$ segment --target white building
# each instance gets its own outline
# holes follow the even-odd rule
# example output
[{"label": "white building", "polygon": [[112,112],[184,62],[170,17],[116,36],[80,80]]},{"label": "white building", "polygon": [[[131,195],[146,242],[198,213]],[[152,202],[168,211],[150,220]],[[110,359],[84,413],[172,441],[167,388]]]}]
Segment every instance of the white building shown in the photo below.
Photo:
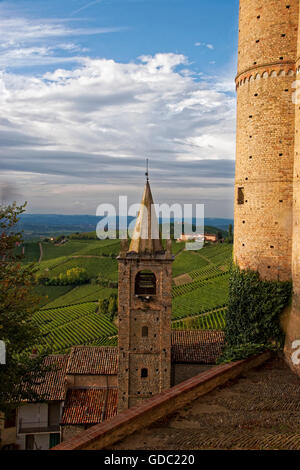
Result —
[{"label": "white building", "polygon": [[30,403],[20,406],[17,411],[16,430],[16,443],[18,448],[22,450],[46,450],[58,444],[61,440],[60,421],[62,414],[64,402],[66,394],[66,382],[65,380],[69,355],[57,355],[47,357],[46,365],[53,367],[53,371],[47,373],[43,382],[38,388],[38,392],[44,396],[45,402],[41,403]]}]

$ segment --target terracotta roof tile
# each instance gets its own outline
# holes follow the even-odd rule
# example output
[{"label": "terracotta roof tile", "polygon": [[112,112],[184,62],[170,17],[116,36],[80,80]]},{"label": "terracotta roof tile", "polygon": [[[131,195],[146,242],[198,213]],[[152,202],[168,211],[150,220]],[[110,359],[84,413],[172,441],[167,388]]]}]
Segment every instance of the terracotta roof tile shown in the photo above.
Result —
[{"label": "terracotta roof tile", "polygon": [[95,424],[99,423],[103,420],[109,419],[117,414],[117,398],[118,394],[116,388],[104,389],[106,388],[90,388],[86,389],[70,389],[68,391],[61,422],[62,425],[89,424]]},{"label": "terracotta roof tile", "polygon": [[81,346],[72,348],[68,364],[67,373],[70,374],[93,375],[113,375],[117,374],[118,362],[118,347],[90,346]]},{"label": "terracotta roof tile", "polygon": [[117,414],[118,396],[118,392],[117,388],[114,389],[112,388],[108,390],[108,392],[107,401],[105,409],[104,418],[102,419],[106,420],[111,418]]},{"label": "terracotta roof tile", "polygon": [[53,369],[46,373],[44,379],[41,384],[36,386],[36,391],[41,395],[48,401],[57,401],[64,400],[66,393],[66,388],[65,379],[69,355],[51,355],[45,358],[45,365],[49,366]]},{"label": "terracotta roof tile", "polygon": [[172,331],[172,363],[194,363],[215,364],[217,359],[221,355],[224,345],[225,336],[223,331],[203,330],[192,330],[188,331]]}]

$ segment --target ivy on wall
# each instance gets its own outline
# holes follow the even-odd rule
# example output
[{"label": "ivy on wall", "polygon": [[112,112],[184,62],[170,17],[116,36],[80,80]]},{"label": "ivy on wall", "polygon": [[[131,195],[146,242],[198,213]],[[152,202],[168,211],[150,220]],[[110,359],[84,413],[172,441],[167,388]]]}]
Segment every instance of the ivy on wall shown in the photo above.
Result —
[{"label": "ivy on wall", "polygon": [[290,301],[292,292],[292,282],[268,281],[262,281],[258,273],[250,270],[245,271],[240,269],[237,265],[232,265],[230,272],[229,289],[229,302],[226,320],[225,336],[226,346],[219,363],[230,362],[236,360],[243,359],[251,355],[270,349],[277,350],[282,348],[284,343],[284,334],[280,325],[280,318],[281,314]]}]

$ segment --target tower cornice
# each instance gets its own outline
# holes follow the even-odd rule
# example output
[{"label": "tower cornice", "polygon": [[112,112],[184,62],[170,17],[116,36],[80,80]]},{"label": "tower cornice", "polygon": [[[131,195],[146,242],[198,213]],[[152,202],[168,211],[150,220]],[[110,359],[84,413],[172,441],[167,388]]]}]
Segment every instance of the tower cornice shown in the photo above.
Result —
[{"label": "tower cornice", "polygon": [[280,76],[280,72],[284,72],[284,75],[290,74],[294,74],[296,70],[296,66],[295,62],[291,61],[287,61],[285,62],[276,62],[268,64],[264,64],[260,66],[251,67],[244,71],[240,73],[236,76],[235,81],[237,87],[245,81],[249,81],[252,76],[255,80],[259,74],[261,78],[266,72],[270,76],[274,71],[278,77]]}]

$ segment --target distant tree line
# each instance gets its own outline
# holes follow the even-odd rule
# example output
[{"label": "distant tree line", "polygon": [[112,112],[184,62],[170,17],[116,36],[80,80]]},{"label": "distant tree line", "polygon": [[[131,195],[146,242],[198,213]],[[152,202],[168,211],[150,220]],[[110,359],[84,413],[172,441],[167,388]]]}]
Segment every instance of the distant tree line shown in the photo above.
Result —
[{"label": "distant tree line", "polygon": [[57,276],[51,278],[45,273],[38,273],[37,278],[38,283],[43,285],[50,286],[56,286],[75,285],[79,285],[87,283],[90,279],[85,268],[76,267],[66,271],[66,273],[61,273]]}]

